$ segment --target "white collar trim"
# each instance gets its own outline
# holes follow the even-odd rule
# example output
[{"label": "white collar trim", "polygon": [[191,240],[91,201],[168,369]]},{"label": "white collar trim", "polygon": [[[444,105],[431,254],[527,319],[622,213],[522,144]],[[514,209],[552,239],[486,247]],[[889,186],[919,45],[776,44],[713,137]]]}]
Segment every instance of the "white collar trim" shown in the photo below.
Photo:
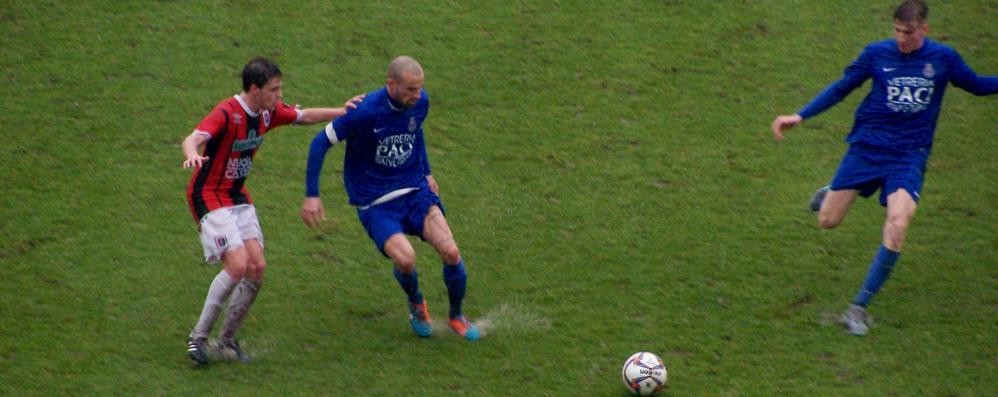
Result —
[{"label": "white collar trim", "polygon": [[258,117],[258,113],[251,110],[250,108],[242,97],[238,94],[234,95],[234,96],[237,100],[246,113],[251,117]]}]

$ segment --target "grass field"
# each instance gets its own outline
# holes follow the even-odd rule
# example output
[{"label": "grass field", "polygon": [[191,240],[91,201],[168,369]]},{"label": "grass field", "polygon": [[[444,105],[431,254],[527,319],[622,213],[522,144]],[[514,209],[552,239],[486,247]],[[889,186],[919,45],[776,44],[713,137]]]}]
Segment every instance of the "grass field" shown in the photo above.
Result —
[{"label": "grass field", "polygon": [[[876,323],[867,338],[851,337],[832,323],[864,277],[879,240],[883,211],[873,200],[859,202],[840,229],[822,232],[805,206],[811,192],[830,178],[845,147],[842,141],[865,87],[777,144],[767,128],[774,115],[795,111],[840,74],[865,43],[890,36],[892,2],[884,1],[419,1],[415,2],[57,1],[0,2],[0,75],[3,80],[0,192],[0,396],[195,395],[624,396],[618,370],[635,350],[661,354],[671,373],[664,396],[994,396],[998,391],[998,174],[995,97],[978,98],[951,86],[944,106],[921,205],[894,276],[871,307]],[[322,182],[328,222],[316,232],[299,221],[307,146],[318,127],[285,127],[267,138],[249,182],[267,239],[268,272],[264,287],[239,337],[254,363],[216,362],[201,370],[191,369],[183,347],[217,267],[205,266],[183,193],[190,173],[181,168],[180,142],[218,101],[239,91],[238,70],[253,55],[273,57],[284,71],[284,100],[309,106],[339,105],[352,95],[379,88],[391,57],[410,54],[424,63],[432,106],[426,129],[432,166],[470,274],[466,311],[489,331],[485,339],[471,344],[442,331],[426,341],[410,334],[402,293],[347,204],[340,177],[343,147],[332,150]],[[998,4],[988,0],[932,1],[930,36],[953,45],[980,74],[998,74]],[[426,244],[417,244],[423,288],[436,319],[444,318],[447,303],[438,260]]]}]

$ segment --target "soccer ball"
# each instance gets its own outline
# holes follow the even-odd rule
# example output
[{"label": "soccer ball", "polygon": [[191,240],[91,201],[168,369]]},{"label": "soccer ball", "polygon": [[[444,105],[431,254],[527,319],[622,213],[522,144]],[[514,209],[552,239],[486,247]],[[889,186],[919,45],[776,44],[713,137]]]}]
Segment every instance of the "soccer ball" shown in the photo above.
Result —
[{"label": "soccer ball", "polygon": [[667,370],[661,358],[652,353],[646,352],[638,352],[630,356],[625,362],[622,369],[622,376],[625,386],[634,394],[644,396],[652,395],[664,387],[667,379]]}]

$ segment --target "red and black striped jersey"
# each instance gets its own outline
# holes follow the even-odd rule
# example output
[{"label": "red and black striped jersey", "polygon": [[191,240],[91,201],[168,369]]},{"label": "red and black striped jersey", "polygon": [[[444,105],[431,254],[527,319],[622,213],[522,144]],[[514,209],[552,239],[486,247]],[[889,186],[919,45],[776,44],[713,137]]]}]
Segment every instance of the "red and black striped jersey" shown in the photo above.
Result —
[{"label": "red and black striped jersey", "polygon": [[251,111],[238,95],[222,101],[198,124],[195,133],[208,134],[203,155],[209,158],[202,166],[194,168],[187,190],[188,203],[196,222],[200,221],[207,213],[216,209],[243,204],[252,204],[252,200],[244,185],[245,181],[251,170],[255,153],[263,142],[264,135],[274,128],[296,122],[300,116],[300,111],[280,101],[271,109],[266,109],[258,113]]}]

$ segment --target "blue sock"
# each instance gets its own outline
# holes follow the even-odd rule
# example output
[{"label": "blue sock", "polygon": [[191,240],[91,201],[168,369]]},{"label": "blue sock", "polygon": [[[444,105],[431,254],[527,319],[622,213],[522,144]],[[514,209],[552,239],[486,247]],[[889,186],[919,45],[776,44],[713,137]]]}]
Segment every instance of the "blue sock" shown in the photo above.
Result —
[{"label": "blue sock", "polygon": [[408,297],[409,303],[419,303],[423,301],[422,295],[418,288],[418,276],[415,269],[409,274],[402,273],[401,271],[396,268],[395,267],[393,273],[399,284]]},{"label": "blue sock", "polygon": [[448,294],[450,306],[450,311],[449,316],[452,318],[458,317],[462,315],[462,304],[466,288],[467,275],[465,269],[463,260],[454,265],[443,264],[443,278],[448,290]]},{"label": "blue sock", "polygon": [[869,272],[861,288],[852,302],[861,306],[866,307],[874,296],[880,289],[889,277],[892,270],[899,257],[900,252],[892,251],[881,245],[870,267]]}]

